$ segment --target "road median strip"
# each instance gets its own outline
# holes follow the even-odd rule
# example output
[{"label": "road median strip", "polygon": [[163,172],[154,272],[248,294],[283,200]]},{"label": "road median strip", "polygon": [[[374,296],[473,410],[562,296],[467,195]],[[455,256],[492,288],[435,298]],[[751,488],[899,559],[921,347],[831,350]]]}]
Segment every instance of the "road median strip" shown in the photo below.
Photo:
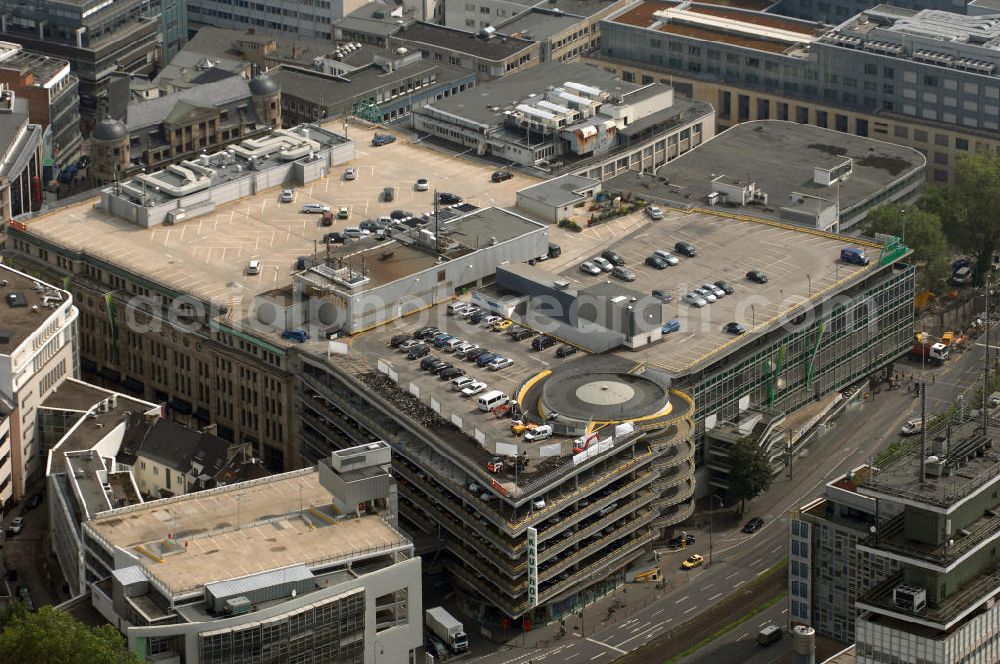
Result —
[{"label": "road median strip", "polygon": [[[648,664],[655,662],[670,664],[682,660],[783,599],[786,593],[788,564],[787,559],[763,572],[736,592],[682,624],[652,640],[643,646],[616,660],[616,664]],[[678,653],[664,657],[663,652],[672,652]],[[747,605],[755,607],[746,612]]]}]

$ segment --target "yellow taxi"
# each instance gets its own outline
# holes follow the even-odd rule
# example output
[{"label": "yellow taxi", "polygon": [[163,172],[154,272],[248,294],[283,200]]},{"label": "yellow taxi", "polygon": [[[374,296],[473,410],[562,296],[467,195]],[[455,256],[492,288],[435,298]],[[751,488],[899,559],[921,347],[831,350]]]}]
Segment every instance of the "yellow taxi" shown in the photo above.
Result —
[{"label": "yellow taxi", "polygon": [[500,332],[505,331],[513,325],[512,321],[506,319],[502,319],[494,324],[494,330]]},{"label": "yellow taxi", "polygon": [[681,567],[687,570],[696,568],[700,566],[704,563],[704,559],[701,555],[697,554],[693,554],[682,562]]}]

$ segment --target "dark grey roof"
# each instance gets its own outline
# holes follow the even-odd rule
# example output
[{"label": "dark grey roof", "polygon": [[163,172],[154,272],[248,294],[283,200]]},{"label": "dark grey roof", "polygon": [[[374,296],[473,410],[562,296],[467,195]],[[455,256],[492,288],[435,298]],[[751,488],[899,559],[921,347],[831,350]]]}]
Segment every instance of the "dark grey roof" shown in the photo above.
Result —
[{"label": "dark grey roof", "polygon": [[555,62],[546,62],[509,76],[480,84],[465,92],[432,102],[431,107],[486,125],[499,126],[504,123],[504,112],[513,108],[512,102],[523,103],[530,94],[544,94],[548,86],[560,86],[569,81],[594,86],[612,94],[618,87],[624,92],[629,92],[640,87],[622,81],[615,75],[600,68],[578,62],[565,63]]},{"label": "dark grey roof", "polygon": [[580,24],[581,17],[534,8],[513,18],[513,19],[496,27],[498,32],[509,36],[516,34],[525,39],[544,40]]},{"label": "dark grey roof", "polygon": [[473,33],[424,22],[418,22],[403,29],[392,37],[393,43],[400,42],[446,49],[480,58],[499,61],[517,54],[532,46],[534,42],[522,39],[493,37],[488,39]]},{"label": "dark grey roof", "polygon": [[315,103],[323,103],[328,107],[333,107],[361,95],[371,93],[392,83],[423,72],[436,72],[437,83],[459,80],[474,75],[470,71],[438,62],[421,60],[386,73],[380,68],[373,65],[350,72],[346,75],[337,77],[302,68],[280,65],[269,70],[269,76],[280,85],[284,96],[293,97]]},{"label": "dark grey roof", "polygon": [[599,181],[576,175],[563,175],[520,190],[517,196],[524,196],[530,199],[541,201],[548,205],[557,206],[565,205],[580,200],[581,196],[575,192],[583,189],[592,188],[600,184]]},{"label": "dark grey roof", "polygon": [[848,210],[912,172],[925,166],[925,157],[913,148],[809,125],[773,120],[740,123],[658,169],[655,178],[626,173],[604,183],[608,190],[643,192],[647,195],[690,203],[703,201],[712,190],[711,179],[724,175],[757,183],[761,190],[767,193],[772,206],[780,207],[787,204],[793,192],[808,194],[819,191],[828,196],[830,188],[813,183],[813,167],[828,167],[847,158],[854,160],[851,178],[841,183],[839,192],[841,208]]},{"label": "dark grey roof", "polygon": [[271,95],[279,92],[280,88],[279,84],[271,78],[267,76],[260,76],[250,81],[249,86],[250,93],[257,96],[262,96]]},{"label": "dark grey roof", "polygon": [[162,463],[178,472],[187,473],[196,463],[200,468],[198,474],[213,477],[222,470],[227,461],[228,443],[219,437],[192,429],[170,420],[158,419],[146,433],[139,448],[138,455]]},{"label": "dark grey roof", "polygon": [[250,97],[249,84],[240,76],[232,76],[208,85],[202,85],[154,99],[129,103],[126,120],[129,128],[134,129],[155,125],[164,121],[179,102],[184,101],[196,106],[205,107],[219,106]]},{"label": "dark grey roof", "polygon": [[109,118],[98,122],[91,134],[92,139],[108,141],[116,141],[121,140],[127,137],[129,132],[127,128],[121,121]]},{"label": "dark grey roof", "polygon": [[231,71],[218,67],[212,67],[207,69],[191,80],[191,85],[199,85],[217,82],[228,78],[234,75]]},{"label": "dark grey roof", "polygon": [[[368,34],[379,37],[385,37],[395,34],[404,27],[406,20],[391,16],[392,7],[387,3],[376,1],[365,5],[345,16],[332,22],[335,28],[361,34]],[[382,18],[377,18],[375,14],[380,14]]]}]

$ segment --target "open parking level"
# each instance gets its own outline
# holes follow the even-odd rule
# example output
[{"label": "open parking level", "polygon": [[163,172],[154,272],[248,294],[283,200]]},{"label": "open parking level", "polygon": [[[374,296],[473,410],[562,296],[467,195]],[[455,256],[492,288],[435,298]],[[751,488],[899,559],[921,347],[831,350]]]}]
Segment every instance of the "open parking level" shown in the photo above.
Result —
[{"label": "open parking level", "polygon": [[[249,310],[256,294],[287,285],[298,257],[321,251],[325,234],[401,209],[418,215],[432,210],[434,191],[455,193],[477,207],[514,205],[516,190],[537,181],[521,175],[502,183],[490,182],[491,167],[454,157],[410,142],[412,136],[398,131],[395,143],[378,147],[370,146],[373,130],[349,123],[347,133],[357,144],[355,159],[331,168],[329,175],[294,190],[292,203],[281,203],[282,186],[217,207],[212,213],[168,226],[143,228],[95,208],[96,198],[62,208],[59,213],[40,216],[28,222],[32,234],[75,250],[80,250],[147,277],[170,288],[221,305]],[[331,207],[335,217],[340,207],[348,207],[348,219],[334,219],[331,226],[322,226],[322,214],[303,214],[302,207],[309,202]],[[249,260],[261,261],[260,273],[249,276],[245,271]],[[394,201],[386,202],[381,194],[386,186],[394,188]],[[416,179],[427,178],[429,191],[416,191]],[[357,170],[356,180],[344,180],[344,172],[351,166]],[[339,121],[326,127],[334,131],[343,131]]]}]

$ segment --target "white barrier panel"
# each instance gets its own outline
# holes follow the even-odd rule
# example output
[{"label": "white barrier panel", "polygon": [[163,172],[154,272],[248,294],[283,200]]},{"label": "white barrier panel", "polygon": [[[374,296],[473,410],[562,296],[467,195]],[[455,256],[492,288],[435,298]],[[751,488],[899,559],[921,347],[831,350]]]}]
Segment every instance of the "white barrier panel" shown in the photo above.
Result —
[{"label": "white barrier panel", "polygon": [[440,414],[440,404],[435,398],[431,397],[430,402],[430,406],[432,410],[436,413]]},{"label": "white barrier panel", "polygon": [[377,370],[381,373],[388,374],[390,370],[390,366],[386,361],[382,359],[377,359]]},{"label": "white barrier panel", "polygon": [[516,444],[504,443],[497,443],[496,448],[496,454],[503,456],[516,456],[518,453],[518,447]]},{"label": "white barrier panel", "polygon": [[634,430],[633,424],[630,422],[625,422],[615,426],[614,433],[613,435],[616,437],[629,434],[633,432]]},{"label": "white barrier panel", "polygon": [[555,444],[543,445],[539,447],[539,456],[541,457],[560,456],[561,452],[561,444]]},{"label": "white barrier panel", "polygon": [[328,356],[333,354],[342,355],[347,355],[349,350],[348,344],[342,342],[332,341],[328,341]]},{"label": "white barrier panel", "polygon": [[395,382],[398,384],[398,373],[393,370],[390,368],[387,375]]},{"label": "white barrier panel", "polygon": [[420,391],[419,386],[411,382],[409,386],[409,392],[416,397],[419,397]]},{"label": "white barrier panel", "polygon": [[463,421],[459,415],[453,413],[451,416],[451,420],[454,425],[460,429],[461,429],[463,425]]},{"label": "white barrier panel", "polygon": [[475,428],[474,434],[475,440],[481,445],[485,445],[486,439],[485,434],[479,430]]},{"label": "white barrier panel", "polygon": [[587,451],[586,451],[573,455],[573,464],[578,465],[584,462],[589,458]]}]

